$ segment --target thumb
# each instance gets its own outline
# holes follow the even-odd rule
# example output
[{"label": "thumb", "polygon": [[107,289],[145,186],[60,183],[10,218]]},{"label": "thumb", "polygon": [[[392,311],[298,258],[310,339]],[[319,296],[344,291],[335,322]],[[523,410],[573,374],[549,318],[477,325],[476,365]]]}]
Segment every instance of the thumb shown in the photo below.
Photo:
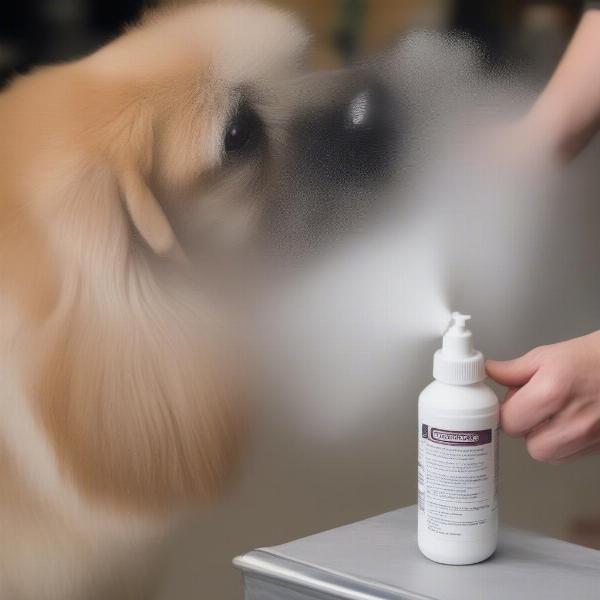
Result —
[{"label": "thumb", "polygon": [[486,371],[489,377],[498,383],[505,386],[512,387],[518,387],[523,385],[528,382],[538,369],[539,365],[535,353],[530,352],[520,357],[512,360],[504,361],[486,360]]}]

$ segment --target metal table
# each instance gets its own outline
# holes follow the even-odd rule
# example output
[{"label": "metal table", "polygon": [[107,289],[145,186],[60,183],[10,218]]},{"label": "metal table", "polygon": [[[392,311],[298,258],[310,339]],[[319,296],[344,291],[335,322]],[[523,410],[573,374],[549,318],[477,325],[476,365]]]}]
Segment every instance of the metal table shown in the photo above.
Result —
[{"label": "metal table", "polygon": [[533,597],[548,600],[600,600],[600,552],[513,528],[501,527],[499,547],[495,555],[483,563],[467,566],[449,566],[433,563],[419,553],[416,541],[416,507],[412,506],[275,547],[258,549],[235,559],[234,564],[243,571],[245,600],[421,600],[529,600]]}]

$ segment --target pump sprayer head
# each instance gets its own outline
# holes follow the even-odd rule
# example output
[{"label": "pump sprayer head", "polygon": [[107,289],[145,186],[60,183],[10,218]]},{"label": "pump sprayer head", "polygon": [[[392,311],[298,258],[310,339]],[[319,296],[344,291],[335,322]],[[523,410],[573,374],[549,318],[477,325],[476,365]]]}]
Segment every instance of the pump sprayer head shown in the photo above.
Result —
[{"label": "pump sprayer head", "polygon": [[462,331],[464,331],[466,327],[466,322],[471,319],[471,315],[465,315],[458,312],[453,312],[451,316],[453,323],[451,326],[453,328],[457,328]]},{"label": "pump sprayer head", "polygon": [[473,347],[473,337],[471,331],[466,328],[466,322],[472,317],[458,312],[453,312],[450,325],[443,337],[442,348],[434,354],[434,378],[445,383],[465,385],[485,380],[485,368],[483,355]]}]

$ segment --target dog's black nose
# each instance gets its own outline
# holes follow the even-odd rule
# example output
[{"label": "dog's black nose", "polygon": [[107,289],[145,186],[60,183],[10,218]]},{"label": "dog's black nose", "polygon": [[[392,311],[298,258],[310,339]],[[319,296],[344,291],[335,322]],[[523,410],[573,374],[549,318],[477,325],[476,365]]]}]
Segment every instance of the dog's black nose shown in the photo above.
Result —
[{"label": "dog's black nose", "polygon": [[304,80],[303,96],[289,124],[276,197],[270,205],[268,213],[269,228],[278,230],[280,240],[294,248],[299,237],[309,244],[336,236],[344,229],[354,228],[377,210],[384,185],[389,179],[395,166],[401,127],[392,93],[384,83],[357,70],[348,70],[328,77],[321,75],[317,78]]},{"label": "dog's black nose", "polygon": [[391,97],[381,83],[369,82],[340,89],[338,97],[332,98],[315,111],[314,108],[297,116],[292,127],[291,141],[296,147],[293,152],[300,167],[306,166],[312,184],[331,192],[342,190],[329,189],[332,183],[348,188],[376,184],[384,179],[395,154],[398,125],[395,121]]}]

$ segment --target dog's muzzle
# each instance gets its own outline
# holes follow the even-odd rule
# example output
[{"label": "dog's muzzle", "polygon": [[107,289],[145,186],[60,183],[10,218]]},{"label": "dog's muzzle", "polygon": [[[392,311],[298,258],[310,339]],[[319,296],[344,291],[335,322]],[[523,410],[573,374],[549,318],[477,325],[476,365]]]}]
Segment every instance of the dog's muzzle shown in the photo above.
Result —
[{"label": "dog's muzzle", "polygon": [[276,235],[278,242],[295,250],[300,246],[311,246],[351,228],[357,227],[377,211],[386,184],[390,179],[398,160],[401,122],[393,95],[384,82],[364,69],[351,69],[330,75],[320,74],[303,78],[301,99],[290,121],[286,146],[278,174],[273,200],[269,205],[266,222],[270,235]]}]

